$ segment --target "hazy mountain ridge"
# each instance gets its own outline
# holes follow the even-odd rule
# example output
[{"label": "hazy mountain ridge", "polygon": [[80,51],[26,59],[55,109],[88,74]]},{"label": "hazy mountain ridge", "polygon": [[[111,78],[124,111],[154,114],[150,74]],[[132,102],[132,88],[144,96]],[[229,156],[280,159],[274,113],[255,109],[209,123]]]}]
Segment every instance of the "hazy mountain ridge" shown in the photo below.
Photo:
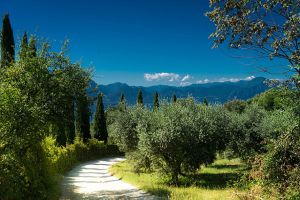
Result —
[{"label": "hazy mountain ridge", "polygon": [[105,107],[112,106],[118,104],[121,93],[124,93],[126,101],[129,105],[134,105],[136,101],[138,90],[141,89],[143,94],[144,102],[147,105],[151,106],[153,101],[153,95],[156,90],[159,94],[160,99],[170,99],[174,93],[179,98],[185,98],[189,96],[193,96],[197,101],[202,101],[206,97],[210,103],[223,103],[230,100],[235,99],[239,99],[246,100],[253,97],[258,94],[263,92],[269,89],[270,87],[264,83],[267,79],[262,77],[258,77],[248,81],[243,80],[236,82],[220,82],[201,84],[195,84],[183,87],[179,87],[163,85],[159,85],[147,87],[139,86],[130,86],[124,83],[116,83],[105,85],[97,85],[93,80],[91,84],[91,88],[96,88],[95,91],[91,92],[91,96],[96,97],[99,92],[104,93],[104,101]]}]

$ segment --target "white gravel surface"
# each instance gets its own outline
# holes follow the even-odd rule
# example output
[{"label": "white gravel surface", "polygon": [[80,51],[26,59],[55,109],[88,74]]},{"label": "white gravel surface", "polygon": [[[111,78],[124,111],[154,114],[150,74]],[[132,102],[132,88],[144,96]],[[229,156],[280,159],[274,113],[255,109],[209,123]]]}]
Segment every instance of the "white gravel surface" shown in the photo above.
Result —
[{"label": "white gravel surface", "polygon": [[99,199],[116,199],[123,200],[127,199],[146,200],[153,200],[160,199],[145,192],[129,184],[124,182],[113,176],[108,172],[109,167],[118,162],[126,160],[121,157],[117,158],[105,158],[98,160],[85,163],[79,165],[72,170],[65,176],[61,186],[62,188],[62,195],[60,199],[63,200],[92,199],[90,200]]}]

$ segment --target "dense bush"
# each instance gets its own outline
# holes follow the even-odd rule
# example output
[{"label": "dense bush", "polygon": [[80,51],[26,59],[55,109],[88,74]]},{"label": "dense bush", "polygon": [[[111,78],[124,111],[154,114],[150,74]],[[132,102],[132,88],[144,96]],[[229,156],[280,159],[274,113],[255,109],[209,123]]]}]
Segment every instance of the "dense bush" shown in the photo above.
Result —
[{"label": "dense bush", "polygon": [[116,144],[117,144],[121,151],[128,152],[136,150],[138,143],[139,137],[136,129],[140,121],[147,123],[147,119],[143,119],[149,111],[139,106],[129,109],[123,110],[118,109],[110,110],[107,112],[109,124],[109,137],[112,142]]},{"label": "dense bush", "polygon": [[102,157],[110,156],[121,155],[116,145],[106,145],[102,142],[95,139],[90,139],[87,143],[83,143],[79,137],[76,138],[74,144],[70,144],[65,147],[61,147],[57,146],[55,138],[51,136],[44,138],[42,145],[45,152],[45,154],[49,164],[54,172],[58,174],[63,174],[72,168],[76,164],[80,162],[95,159]]},{"label": "dense bush", "polygon": [[[88,71],[82,69],[80,65],[71,63],[69,58],[66,57],[63,52],[57,53],[48,51],[46,47],[39,51],[35,51],[34,55],[24,57],[0,68],[0,145],[0,193],[1,199],[47,199],[51,198],[50,192],[52,172],[41,144],[47,133],[49,133],[55,137],[59,145],[66,145],[67,137],[74,138],[74,121],[71,116],[74,113],[73,102],[86,88],[90,79]],[[73,134],[67,134],[71,128]]]},{"label": "dense bush", "polygon": [[247,161],[251,169],[246,177],[248,181],[264,186],[264,190],[267,194],[277,198],[288,199],[299,199],[299,183],[300,177],[299,173],[300,169],[300,151],[299,146],[300,142],[299,125],[299,119],[295,114],[292,109],[280,110],[276,110],[268,112],[264,111],[260,106],[254,106],[255,104],[248,107],[244,113],[240,114],[232,113],[230,128],[232,135],[229,143],[228,148],[233,151],[242,158]]},{"label": "dense bush", "polygon": [[245,160],[252,158],[257,154],[262,153],[266,151],[265,146],[265,139],[263,134],[260,130],[260,126],[261,122],[268,113],[255,104],[252,104],[247,107],[244,112],[240,114],[235,112],[230,113],[230,122],[228,126],[230,134],[230,140],[226,148],[231,151],[234,155],[239,157]]},{"label": "dense bush", "polygon": [[178,175],[184,172],[192,172],[197,169],[203,164],[208,164],[213,162],[217,151],[225,148],[225,144],[228,138],[228,133],[226,129],[228,122],[228,118],[224,109],[220,106],[205,106],[200,104],[196,104],[192,98],[184,100],[180,100],[175,103],[162,103],[159,109],[152,111],[140,107],[128,109],[120,114],[119,118],[110,127],[110,135],[113,139],[120,147],[124,151],[130,152],[134,151],[132,155],[136,160],[142,162],[137,166],[142,167],[155,165],[155,167],[162,170],[171,176],[171,183],[178,184]]},{"label": "dense bush", "polygon": [[293,99],[292,97],[294,94],[294,92],[286,88],[273,88],[263,93],[259,94],[250,100],[251,103],[254,103],[260,106],[266,110],[270,111],[274,110],[290,108],[293,103]]},{"label": "dense bush", "polygon": [[247,102],[242,100],[235,99],[235,100],[230,101],[225,103],[224,105],[224,109],[225,107],[228,111],[233,112],[242,113],[245,109],[247,105]]}]

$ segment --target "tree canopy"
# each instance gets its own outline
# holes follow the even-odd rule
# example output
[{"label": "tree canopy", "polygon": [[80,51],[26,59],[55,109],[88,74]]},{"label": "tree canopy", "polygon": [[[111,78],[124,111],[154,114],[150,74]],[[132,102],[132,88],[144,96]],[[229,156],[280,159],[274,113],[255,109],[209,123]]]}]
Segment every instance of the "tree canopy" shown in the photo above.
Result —
[{"label": "tree canopy", "polygon": [[222,43],[228,42],[230,48],[247,48],[256,50],[261,56],[272,58],[281,58],[287,60],[292,68],[293,71],[300,75],[300,27],[300,0],[214,0],[210,0],[211,11],[206,14],[215,25],[217,29],[210,36],[214,41],[214,47],[218,47]]}]

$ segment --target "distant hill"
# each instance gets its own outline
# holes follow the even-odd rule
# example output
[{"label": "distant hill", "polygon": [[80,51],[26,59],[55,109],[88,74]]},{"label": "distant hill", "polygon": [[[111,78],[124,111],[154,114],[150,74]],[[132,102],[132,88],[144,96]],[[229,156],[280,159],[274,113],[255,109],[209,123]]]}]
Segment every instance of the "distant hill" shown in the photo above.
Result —
[{"label": "distant hill", "polygon": [[258,94],[264,92],[270,88],[264,83],[266,79],[262,77],[258,77],[248,81],[243,80],[236,82],[219,82],[203,84],[195,84],[183,87],[178,87],[162,85],[152,86],[148,87],[132,86],[122,83],[115,83],[107,85],[102,85],[98,86],[93,80],[91,83],[91,88],[97,88],[95,91],[91,92],[91,96],[96,97],[100,90],[104,95],[104,101],[105,107],[117,105],[119,101],[120,95],[122,92],[125,95],[126,101],[129,105],[134,105],[136,101],[137,94],[139,89],[141,89],[143,94],[144,102],[146,105],[151,106],[153,101],[153,94],[156,90],[159,94],[160,99],[164,99],[169,100],[173,94],[176,94],[177,98],[185,98],[189,96],[193,96],[196,100],[200,102],[206,97],[210,103],[223,103],[230,100],[235,99],[239,99],[246,100],[253,97]]}]

